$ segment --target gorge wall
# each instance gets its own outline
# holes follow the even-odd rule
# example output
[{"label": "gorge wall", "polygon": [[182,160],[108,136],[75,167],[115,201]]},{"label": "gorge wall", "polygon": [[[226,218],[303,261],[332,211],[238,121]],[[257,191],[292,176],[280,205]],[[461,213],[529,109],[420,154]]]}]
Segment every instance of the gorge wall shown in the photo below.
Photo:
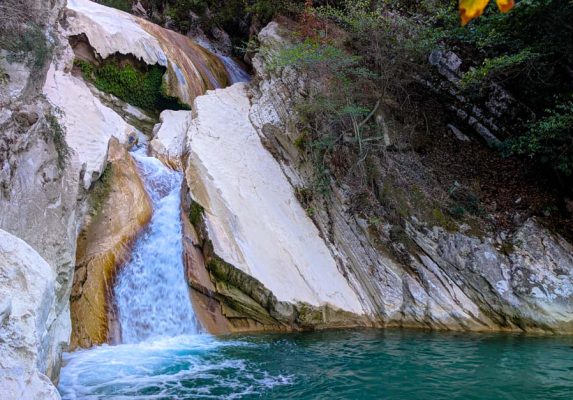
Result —
[{"label": "gorge wall", "polygon": [[[525,220],[511,236],[488,233],[472,236],[470,226],[440,226],[435,219],[422,220],[412,215],[406,216],[403,225],[390,221],[380,221],[378,230],[364,216],[353,214],[349,188],[331,181],[332,196],[326,201],[314,204],[314,220],[333,253],[339,254],[340,267],[354,276],[383,326],[419,327],[462,330],[513,330],[563,332],[571,332],[573,312],[573,248],[565,239],[547,230],[534,219]],[[269,67],[273,56],[281,47],[288,46],[293,37],[287,28],[272,22],[260,34],[261,49],[253,62],[258,75],[251,89],[252,103],[250,119],[270,150],[281,163],[284,172],[295,187],[308,187],[313,177],[312,169],[295,143],[301,134],[296,128],[295,101],[312,91],[312,84],[293,67],[274,69]],[[391,176],[380,173],[378,187],[388,187]],[[432,182],[432,174],[426,171],[422,179]],[[408,168],[415,168],[415,162],[401,172],[408,174]],[[386,170],[382,160],[378,170]]]}]

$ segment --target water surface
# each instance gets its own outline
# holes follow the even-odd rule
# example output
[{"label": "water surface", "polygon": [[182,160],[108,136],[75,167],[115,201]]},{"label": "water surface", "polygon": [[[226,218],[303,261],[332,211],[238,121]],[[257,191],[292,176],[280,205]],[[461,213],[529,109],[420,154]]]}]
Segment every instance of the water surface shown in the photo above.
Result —
[{"label": "water surface", "polygon": [[207,335],[192,335],[135,344],[101,347],[94,350],[80,351],[64,356],[67,364],[62,372],[60,389],[64,399],[324,399],[391,399],[395,400],[456,399],[513,399],[517,400],[536,399],[573,399],[573,337],[531,337],[497,334],[457,334],[391,330],[387,331],[349,331],[280,335],[258,335],[217,338]]}]

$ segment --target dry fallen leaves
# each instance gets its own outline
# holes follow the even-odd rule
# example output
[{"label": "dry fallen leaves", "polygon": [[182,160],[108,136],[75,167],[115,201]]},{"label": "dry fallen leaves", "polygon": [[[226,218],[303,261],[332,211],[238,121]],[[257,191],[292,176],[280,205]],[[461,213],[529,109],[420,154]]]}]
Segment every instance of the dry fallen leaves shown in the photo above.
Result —
[{"label": "dry fallen leaves", "polygon": [[[491,0],[459,0],[459,7],[462,25],[466,25],[470,21],[475,18],[479,17],[483,12],[490,1]],[[496,0],[496,3],[500,11],[505,13],[512,9],[515,3],[515,0]]]}]

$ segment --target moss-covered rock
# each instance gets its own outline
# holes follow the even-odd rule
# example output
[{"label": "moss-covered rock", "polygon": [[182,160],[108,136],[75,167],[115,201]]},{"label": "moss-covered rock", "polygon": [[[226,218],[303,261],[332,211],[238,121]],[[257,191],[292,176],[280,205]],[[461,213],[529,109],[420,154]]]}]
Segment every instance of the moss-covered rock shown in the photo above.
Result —
[{"label": "moss-covered rock", "polygon": [[188,105],[181,103],[177,98],[167,95],[163,77],[166,69],[158,65],[147,66],[142,63],[135,62],[128,57],[109,57],[98,65],[93,64],[83,60],[75,60],[74,65],[80,69],[84,78],[92,83],[100,91],[111,94],[132,105],[157,113],[166,109],[178,110],[185,109],[190,109]]}]

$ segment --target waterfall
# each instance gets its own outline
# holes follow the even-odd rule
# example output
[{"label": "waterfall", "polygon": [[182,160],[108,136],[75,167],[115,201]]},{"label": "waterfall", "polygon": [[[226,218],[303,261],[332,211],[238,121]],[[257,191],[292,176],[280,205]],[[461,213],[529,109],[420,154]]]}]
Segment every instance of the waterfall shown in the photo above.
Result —
[{"label": "waterfall", "polygon": [[233,84],[243,82],[249,82],[251,79],[251,77],[247,71],[241,66],[237,60],[230,56],[224,55],[214,46],[209,41],[202,37],[198,36],[193,38],[195,42],[215,55],[223,64],[228,75],[230,84]]},{"label": "waterfall", "polygon": [[[288,377],[277,374],[273,375],[260,368],[258,363],[246,363],[241,357],[231,354],[235,349],[250,348],[252,344],[229,340],[223,340],[204,333],[194,315],[184,271],[181,211],[181,189],[184,173],[169,169],[157,158],[148,156],[148,140],[141,135],[139,146],[131,153],[137,164],[140,174],[153,205],[153,213],[150,223],[133,245],[130,260],[122,266],[116,278],[113,294],[117,326],[121,332],[116,334],[116,344],[112,346],[106,344],[89,349],[80,349],[63,355],[65,365],[61,372],[59,387],[63,400],[96,399],[187,399],[200,397],[215,398],[237,398],[289,383]],[[232,83],[250,80],[250,76],[238,66],[232,58],[218,55],[228,73]]]},{"label": "waterfall", "polygon": [[215,53],[220,60],[222,61],[229,76],[231,84],[242,82],[247,82],[251,80],[251,76],[241,67],[239,65],[233,58],[216,53]]},{"label": "waterfall", "polygon": [[121,333],[121,342],[126,343],[137,343],[146,340],[189,334],[198,333],[199,328],[195,319],[188,293],[188,289],[184,275],[182,235],[182,227],[180,212],[180,193],[182,181],[182,173],[167,168],[158,159],[146,155],[147,145],[142,145],[132,153],[137,163],[146,188],[152,200],[154,211],[150,224],[134,246],[131,259],[120,271],[114,293],[118,310]]}]

